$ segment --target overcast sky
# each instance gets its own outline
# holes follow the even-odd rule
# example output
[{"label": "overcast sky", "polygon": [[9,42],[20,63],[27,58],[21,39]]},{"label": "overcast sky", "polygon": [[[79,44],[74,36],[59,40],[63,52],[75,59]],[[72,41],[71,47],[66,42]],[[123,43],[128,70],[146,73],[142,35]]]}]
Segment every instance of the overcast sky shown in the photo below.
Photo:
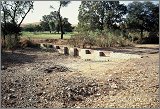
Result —
[{"label": "overcast sky", "polygon": [[[34,4],[34,10],[30,11],[26,17],[23,22],[23,24],[29,23],[38,22],[41,20],[43,15],[47,15],[52,11],[56,11],[58,10],[59,2],[60,1],[35,1]],[[81,3],[81,1],[71,1],[70,5],[69,3],[67,7],[62,7],[61,10],[61,15],[64,17],[68,18],[69,22],[72,24],[77,24],[78,22],[78,12],[79,6]],[[124,3],[126,5],[131,2],[133,1],[120,1],[120,3]],[[51,9],[50,6],[51,5],[56,9]]]}]

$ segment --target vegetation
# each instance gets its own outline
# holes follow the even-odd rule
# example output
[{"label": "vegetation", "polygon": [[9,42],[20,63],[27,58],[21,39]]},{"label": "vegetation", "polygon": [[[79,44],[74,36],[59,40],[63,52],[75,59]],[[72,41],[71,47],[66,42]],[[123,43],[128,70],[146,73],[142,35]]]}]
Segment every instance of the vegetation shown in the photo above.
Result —
[{"label": "vegetation", "polygon": [[[26,16],[33,8],[33,1],[2,1],[1,3],[2,21],[1,19],[2,27],[3,45],[9,45],[8,48],[11,48],[11,45],[16,46],[19,40],[18,35],[19,37],[22,32],[21,36],[31,38],[58,38],[60,32],[62,40],[65,33],[65,39],[70,39],[69,41],[71,45],[77,46],[81,46],[85,47],[86,45],[95,46],[105,47],[116,46],[124,46],[131,45],[134,43],[159,43],[158,38],[159,40],[159,9],[158,4],[154,4],[151,2],[133,2],[127,5],[122,4],[118,1],[82,1],[79,10],[78,18],[79,22],[77,27],[74,29],[69,22],[67,18],[63,18],[61,15],[61,8],[67,6],[71,1],[60,1],[59,4],[58,10],[50,12],[50,14],[42,16],[42,19],[39,25],[32,25],[34,24],[27,25],[22,28],[20,26]],[[19,23],[18,19],[21,19]],[[75,34],[75,31],[79,33]],[[53,6],[50,7],[53,8]]]},{"label": "vegetation", "polygon": [[[24,19],[31,9],[33,9],[33,3],[35,2],[31,1],[2,1],[1,4],[1,8],[2,6],[1,10],[2,16],[1,24],[3,40],[3,47],[11,48],[12,47],[18,44],[15,43],[17,43],[19,38],[18,37],[21,31],[21,28],[20,27]],[[18,19],[21,19],[19,23],[18,20]],[[12,42],[7,42],[10,41]],[[6,37],[7,35],[7,39]],[[9,47],[8,45],[9,43]]]},{"label": "vegetation", "polygon": [[[61,33],[61,39],[63,39],[64,29],[64,27],[63,29],[65,22],[64,24],[65,19],[64,21],[61,15],[61,9],[62,7],[66,7],[70,2],[71,1],[59,1],[59,7],[57,13],[55,10],[56,16],[56,18],[58,18],[57,24],[58,22],[58,28],[57,28],[59,32],[60,29]],[[54,8],[52,5],[51,8]]]},{"label": "vegetation", "polygon": [[[131,3],[127,6],[124,5],[119,3],[119,1],[82,1],[79,10],[78,20],[79,20],[78,26],[76,29],[79,33],[76,40],[75,38],[77,37],[75,37],[70,40],[75,40],[74,42],[77,40],[83,39],[83,40],[94,36],[95,43],[98,43],[95,45],[102,46],[123,46],[133,44],[128,42],[146,43],[148,42],[155,43],[159,43],[158,39],[159,39],[158,35],[159,29],[158,30],[159,11],[158,4],[156,5],[151,2],[133,2]],[[81,35],[86,38],[82,38],[78,37]],[[143,36],[145,32],[146,37],[143,37]]]},{"label": "vegetation", "polygon": [[[48,15],[46,15],[42,16],[42,20],[39,25],[32,25],[34,24],[25,25],[23,28],[24,31],[33,32],[38,32],[42,31],[40,32],[49,31],[50,33],[54,32],[54,33],[58,32],[59,35],[60,30],[61,30],[58,16],[58,12],[56,11],[53,12],[49,12],[51,13]],[[70,22],[69,24],[68,18],[63,18],[62,20],[63,30],[63,34],[66,32],[71,32],[73,31],[73,27],[72,27]]]},{"label": "vegetation", "polygon": [[127,46],[133,46],[133,43],[128,39],[127,39],[120,34],[122,34],[119,30],[115,31],[111,30],[113,31],[109,30],[106,29],[102,31],[99,30],[92,32],[93,31],[89,32],[83,32],[73,35],[72,36],[70,39],[69,43],[75,47],[79,47],[86,48],[87,46],[92,47],[90,46],[106,47],[112,47]]},{"label": "vegetation", "polygon": [[133,30],[139,31],[140,33],[140,40],[142,40],[143,36],[143,32],[146,31],[150,33],[150,32],[154,33],[153,32],[157,33],[155,35],[157,36],[158,35],[159,21],[158,22],[159,18],[159,5],[154,5],[153,3],[149,2],[143,2],[145,3],[137,2],[133,2],[128,5],[128,14],[126,20],[127,28]]},{"label": "vegetation", "polygon": [[[35,39],[59,39],[59,34],[55,33],[49,33],[49,31],[43,32],[25,32],[26,31],[22,32],[21,38],[22,36],[22,38]],[[64,33],[65,39],[69,39],[73,34],[76,34],[74,32],[70,32],[65,34]]]},{"label": "vegetation", "polygon": [[100,30],[104,30],[105,27],[110,28],[114,28],[114,29],[118,28],[116,24],[117,23],[122,22],[122,16],[125,15],[127,10],[125,5],[119,4],[119,1],[82,1],[82,2],[79,8],[79,13],[78,17],[79,23],[78,25],[81,30],[82,28],[82,31],[95,31],[96,29]]}]

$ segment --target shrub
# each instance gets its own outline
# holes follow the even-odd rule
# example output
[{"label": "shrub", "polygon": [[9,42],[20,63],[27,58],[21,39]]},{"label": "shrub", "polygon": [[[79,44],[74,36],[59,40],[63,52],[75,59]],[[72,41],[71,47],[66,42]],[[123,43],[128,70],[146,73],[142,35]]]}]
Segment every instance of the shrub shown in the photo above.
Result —
[{"label": "shrub", "polygon": [[99,31],[98,30],[94,32],[92,31],[90,32],[80,33],[73,36],[71,38],[69,41],[69,44],[74,46],[77,47],[83,46],[83,48],[87,45],[89,45],[91,48],[91,46],[106,47],[111,47],[126,46],[131,46],[134,44],[129,41],[129,40],[122,36],[121,32],[119,30],[115,31],[111,31],[113,30],[109,31],[110,30]]},{"label": "shrub", "polygon": [[21,40],[19,44],[21,45],[19,46],[23,48],[27,47],[36,48],[34,47],[39,47],[39,44],[35,43],[30,40],[24,39],[25,40]]},{"label": "shrub", "polygon": [[72,35],[69,41],[69,44],[75,47],[81,47],[85,48],[86,46],[90,46],[90,47],[94,45],[95,45],[95,38],[90,35],[87,33],[82,33],[80,34]]},{"label": "shrub", "polygon": [[20,39],[19,38],[19,37],[13,34],[14,35],[7,35],[6,37],[5,44],[5,48],[10,50],[11,48],[12,50],[18,47],[19,45],[18,44]]}]

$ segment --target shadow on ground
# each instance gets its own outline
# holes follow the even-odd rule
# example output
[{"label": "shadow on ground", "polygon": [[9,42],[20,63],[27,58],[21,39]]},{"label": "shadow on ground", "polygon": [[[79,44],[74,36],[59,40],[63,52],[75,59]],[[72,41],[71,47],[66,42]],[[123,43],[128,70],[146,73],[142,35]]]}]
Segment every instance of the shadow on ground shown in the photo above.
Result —
[{"label": "shadow on ground", "polygon": [[1,59],[2,65],[9,66],[15,64],[22,64],[29,63],[33,63],[37,57],[36,55],[29,55],[24,53],[18,52],[13,53],[11,52],[5,52],[1,53]]},{"label": "shadow on ground", "polygon": [[131,54],[140,54],[138,55],[145,54],[154,54],[159,53],[159,47],[151,48],[153,47],[111,47],[107,48],[91,48],[94,50],[103,50],[117,52]]}]

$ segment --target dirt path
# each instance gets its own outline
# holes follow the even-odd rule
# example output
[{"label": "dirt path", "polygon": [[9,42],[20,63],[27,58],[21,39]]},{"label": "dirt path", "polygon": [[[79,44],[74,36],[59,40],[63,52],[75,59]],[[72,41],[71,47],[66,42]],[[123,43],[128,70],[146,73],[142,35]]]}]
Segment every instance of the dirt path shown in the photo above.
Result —
[{"label": "dirt path", "polygon": [[44,108],[51,107],[49,108],[64,107],[90,107],[95,108],[99,107],[106,108],[135,108],[133,107],[141,108],[143,107],[158,108],[159,101],[158,97],[159,83],[158,73],[159,65],[159,45],[136,45],[133,49],[129,48],[121,49],[112,48],[115,50],[121,52],[133,53],[142,55],[144,57],[140,59],[125,60],[110,62],[100,62],[84,61],[78,58],[67,56],[61,55],[56,52],[49,52],[41,51],[33,49],[22,50],[16,51],[14,55],[9,52],[2,54],[2,64],[8,67],[2,71],[2,107],[33,107]]}]

